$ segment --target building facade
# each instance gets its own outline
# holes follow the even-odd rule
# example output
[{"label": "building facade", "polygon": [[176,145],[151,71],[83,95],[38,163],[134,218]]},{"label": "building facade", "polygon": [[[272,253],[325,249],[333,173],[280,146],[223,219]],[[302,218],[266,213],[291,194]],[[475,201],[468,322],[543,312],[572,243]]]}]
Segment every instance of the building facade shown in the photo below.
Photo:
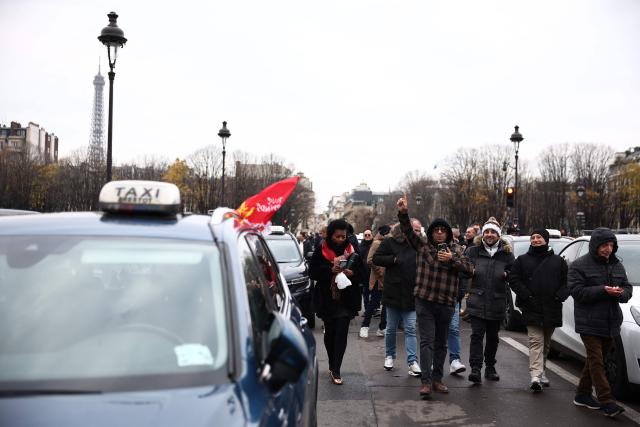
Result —
[{"label": "building facade", "polygon": [[10,126],[0,125],[0,154],[4,155],[21,154],[26,153],[30,155],[35,156],[45,163],[58,162],[58,138],[55,134],[46,132],[46,130],[35,123],[31,122],[24,128],[19,122],[11,121]]}]

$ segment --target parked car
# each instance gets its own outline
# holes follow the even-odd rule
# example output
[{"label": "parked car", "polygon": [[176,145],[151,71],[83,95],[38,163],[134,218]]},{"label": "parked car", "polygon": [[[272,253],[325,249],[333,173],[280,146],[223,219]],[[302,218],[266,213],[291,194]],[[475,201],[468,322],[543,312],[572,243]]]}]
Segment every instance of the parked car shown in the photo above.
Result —
[{"label": "parked car", "polygon": [[[523,321],[521,309],[515,305],[515,301],[516,297],[515,293],[512,291],[507,294],[507,299],[505,315],[503,322],[503,326],[506,330],[521,331],[526,329]],[[508,240],[513,249],[514,257],[517,257],[527,252],[530,246],[530,236],[517,236],[505,235],[504,238]],[[549,247],[553,249],[555,254],[559,254],[563,248],[573,241],[573,238],[561,235],[560,231],[553,229],[547,229],[550,236],[549,243]]]},{"label": "parked car", "polygon": [[315,328],[315,314],[312,302],[312,281],[310,280],[307,262],[302,253],[296,237],[281,226],[272,226],[269,234],[265,236],[266,242],[279,265],[287,282],[291,294],[302,310],[303,316],[307,319],[309,328]]},{"label": "parked car", "polygon": [[173,184],[144,181],[122,181],[106,183],[99,196],[101,212],[67,213],[2,217],[0,226],[0,425],[41,426],[226,426],[315,426],[318,366],[314,337],[293,299],[278,266],[259,230],[226,208],[217,208],[211,216],[180,214],[179,189]]},{"label": "parked car", "polygon": [[[615,345],[606,357],[605,364],[606,373],[615,395],[619,398],[629,395],[632,391],[636,392],[640,391],[640,235],[616,235],[618,242],[618,250],[616,254],[623,264],[626,270],[628,280],[633,286],[633,296],[628,302],[620,305],[623,315],[623,322],[621,326],[621,335],[615,341]],[[573,298],[569,297],[563,305],[563,326],[556,329],[551,339],[551,346],[553,350],[579,357],[584,360],[586,354],[581,338],[575,331],[574,306]],[[570,265],[576,258],[588,253],[590,236],[582,236],[566,246],[560,254]]]}]

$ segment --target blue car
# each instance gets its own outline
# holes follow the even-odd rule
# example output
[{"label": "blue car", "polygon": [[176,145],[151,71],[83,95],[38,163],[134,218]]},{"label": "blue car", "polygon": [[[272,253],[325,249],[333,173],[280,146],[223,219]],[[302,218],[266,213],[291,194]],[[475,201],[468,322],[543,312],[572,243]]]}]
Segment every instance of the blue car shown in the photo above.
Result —
[{"label": "blue car", "polygon": [[0,217],[0,425],[21,426],[316,426],[318,365],[314,338],[292,297],[276,262],[258,229],[238,218],[231,209],[218,208],[209,216],[180,214],[179,190],[172,184],[144,181],[117,181],[106,184],[100,194],[101,212],[69,213]]}]

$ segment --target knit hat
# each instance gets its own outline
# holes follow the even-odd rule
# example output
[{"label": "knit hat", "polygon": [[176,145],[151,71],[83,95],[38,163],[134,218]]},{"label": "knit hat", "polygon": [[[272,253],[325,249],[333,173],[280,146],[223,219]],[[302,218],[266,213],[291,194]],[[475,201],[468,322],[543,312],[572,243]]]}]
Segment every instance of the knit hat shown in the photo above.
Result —
[{"label": "knit hat", "polygon": [[541,235],[547,244],[549,243],[549,232],[544,228],[536,228],[532,231],[531,235],[537,234]]},{"label": "knit hat", "polygon": [[495,218],[496,217],[490,217],[485,223],[482,228],[482,233],[483,235],[485,231],[490,229],[495,231],[498,235],[499,236],[501,236],[501,227],[499,223]]},{"label": "knit hat", "polygon": [[383,236],[387,235],[390,232],[391,228],[389,225],[383,225],[378,228],[378,232]]}]

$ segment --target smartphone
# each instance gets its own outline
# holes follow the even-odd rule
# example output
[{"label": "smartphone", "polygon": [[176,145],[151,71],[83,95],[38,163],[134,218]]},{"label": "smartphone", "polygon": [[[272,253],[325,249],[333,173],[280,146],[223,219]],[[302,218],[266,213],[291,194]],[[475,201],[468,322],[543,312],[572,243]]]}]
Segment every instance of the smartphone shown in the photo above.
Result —
[{"label": "smartphone", "polygon": [[339,263],[339,268],[344,269],[347,267],[348,261],[349,260],[340,260]]},{"label": "smartphone", "polygon": [[447,250],[447,244],[445,243],[441,243],[437,245],[437,250],[440,251],[446,252]]}]

